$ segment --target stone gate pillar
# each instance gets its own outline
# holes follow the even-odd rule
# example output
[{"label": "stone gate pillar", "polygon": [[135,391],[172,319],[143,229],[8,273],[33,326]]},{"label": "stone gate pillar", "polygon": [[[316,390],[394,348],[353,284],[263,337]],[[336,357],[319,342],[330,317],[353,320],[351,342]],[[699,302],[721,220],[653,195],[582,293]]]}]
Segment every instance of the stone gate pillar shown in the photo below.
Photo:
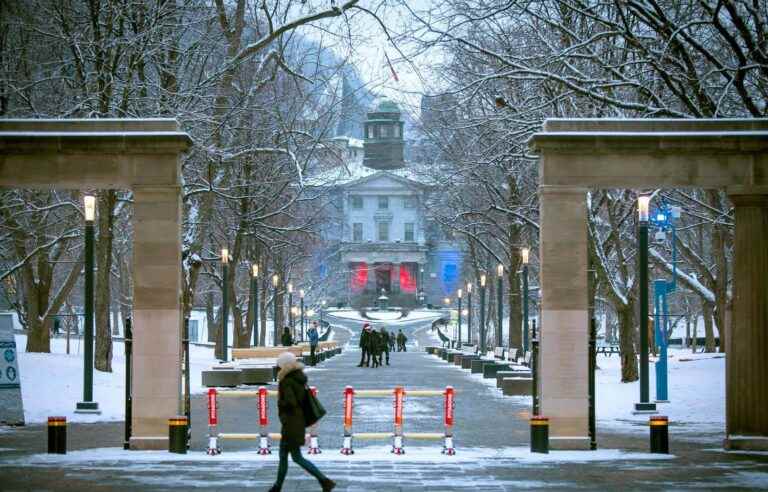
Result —
[{"label": "stone gate pillar", "polygon": [[541,400],[541,414],[550,418],[550,446],[554,449],[587,449],[589,445],[588,428],[588,322],[586,188],[541,185],[539,189],[540,213],[540,263],[541,311],[539,373],[539,393]]},{"label": "stone gate pillar", "polygon": [[726,448],[764,450],[768,448],[768,187],[728,188],[728,193],[735,206],[735,225],[732,322],[727,332],[726,387]]},{"label": "stone gate pillar", "polygon": [[134,195],[133,312],[134,357],[133,364],[133,434],[130,444],[132,449],[167,449],[167,419],[179,413],[180,400],[181,310],[181,227],[182,209],[179,186],[133,186]]}]

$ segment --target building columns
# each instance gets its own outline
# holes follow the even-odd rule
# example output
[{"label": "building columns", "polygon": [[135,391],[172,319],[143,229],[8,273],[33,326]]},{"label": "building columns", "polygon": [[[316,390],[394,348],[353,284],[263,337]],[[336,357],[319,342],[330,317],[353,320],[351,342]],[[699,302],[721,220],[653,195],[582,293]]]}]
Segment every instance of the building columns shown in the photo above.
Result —
[{"label": "building columns", "polygon": [[745,187],[740,189],[730,188],[728,193],[735,206],[735,218],[733,307],[731,324],[727,331],[726,388],[726,449],[768,450],[768,187]]},{"label": "building columns", "polygon": [[133,433],[130,442],[131,449],[167,449],[168,432],[167,419],[180,413],[181,302],[181,220],[182,210],[179,186],[134,186],[134,214],[133,279],[134,283],[133,308],[133,414],[132,419]]},{"label": "building columns", "polygon": [[550,418],[550,446],[554,449],[588,449],[588,347],[587,242],[586,189],[581,187],[539,186],[540,214],[540,275],[541,297],[540,355],[538,359],[541,414]]}]

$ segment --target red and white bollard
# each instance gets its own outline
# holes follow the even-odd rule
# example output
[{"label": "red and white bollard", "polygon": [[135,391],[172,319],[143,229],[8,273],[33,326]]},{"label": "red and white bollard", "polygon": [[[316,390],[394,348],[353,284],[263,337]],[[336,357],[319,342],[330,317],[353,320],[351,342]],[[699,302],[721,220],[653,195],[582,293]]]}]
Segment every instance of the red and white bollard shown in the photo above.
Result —
[{"label": "red and white bollard", "polygon": [[353,411],[353,399],[354,391],[351,386],[346,386],[344,393],[344,430],[343,445],[340,452],[344,455],[350,455],[354,454],[352,446],[352,433]]},{"label": "red and white bollard", "polygon": [[[318,438],[317,433],[317,423],[309,427],[309,433],[308,437],[309,445],[307,453],[311,455],[321,454],[321,450],[319,446]],[[310,391],[313,396],[317,397],[317,388],[313,386],[310,387]]]},{"label": "red and white bollard", "polygon": [[403,411],[405,392],[403,387],[397,386],[394,391],[394,435],[392,453],[399,455],[405,454],[403,443]]},{"label": "red and white bollard", "polygon": [[259,424],[260,428],[259,447],[257,453],[260,455],[266,455],[271,454],[271,449],[269,443],[269,438],[267,430],[268,420],[268,412],[267,399],[268,393],[266,387],[260,387],[258,391],[258,402]]},{"label": "red and white bollard", "polygon": [[444,406],[444,418],[445,430],[444,447],[441,454],[451,455],[455,455],[456,452],[453,443],[453,438],[452,429],[454,421],[455,395],[454,387],[447,386],[444,395],[445,395]]},{"label": "red and white bollard", "polygon": [[208,407],[209,441],[206,453],[209,455],[217,455],[222,453],[218,443],[218,434],[216,429],[217,425],[218,417],[217,393],[216,389],[212,388],[208,392]]}]

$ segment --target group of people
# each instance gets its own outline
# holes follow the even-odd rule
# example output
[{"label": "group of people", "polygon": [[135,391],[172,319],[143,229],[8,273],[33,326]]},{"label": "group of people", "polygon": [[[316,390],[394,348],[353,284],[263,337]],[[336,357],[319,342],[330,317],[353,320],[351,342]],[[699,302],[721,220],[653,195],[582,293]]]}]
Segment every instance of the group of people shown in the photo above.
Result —
[{"label": "group of people", "polygon": [[[307,340],[310,345],[310,362],[313,367],[316,363],[316,351],[319,340],[318,322],[314,320],[307,332]],[[289,326],[285,326],[281,338],[281,345],[286,347],[294,345],[295,342],[293,338],[292,331]]]},{"label": "group of people", "polygon": [[395,345],[397,345],[397,351],[405,351],[405,346],[407,338],[400,329],[397,335],[390,333],[383,327],[377,331],[372,328],[370,324],[366,323],[363,328],[360,338],[359,346],[362,352],[361,359],[357,367],[378,367],[384,364],[389,365],[390,363],[389,357],[390,351],[395,351]]}]

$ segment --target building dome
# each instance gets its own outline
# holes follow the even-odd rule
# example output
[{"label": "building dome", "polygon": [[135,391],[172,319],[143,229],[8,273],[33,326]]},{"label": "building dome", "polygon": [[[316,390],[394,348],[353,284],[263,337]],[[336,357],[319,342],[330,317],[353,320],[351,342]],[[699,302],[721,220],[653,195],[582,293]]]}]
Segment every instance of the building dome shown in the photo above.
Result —
[{"label": "building dome", "polygon": [[401,113],[399,107],[396,103],[391,100],[387,98],[383,98],[379,103],[376,108],[374,112],[379,113]]}]

